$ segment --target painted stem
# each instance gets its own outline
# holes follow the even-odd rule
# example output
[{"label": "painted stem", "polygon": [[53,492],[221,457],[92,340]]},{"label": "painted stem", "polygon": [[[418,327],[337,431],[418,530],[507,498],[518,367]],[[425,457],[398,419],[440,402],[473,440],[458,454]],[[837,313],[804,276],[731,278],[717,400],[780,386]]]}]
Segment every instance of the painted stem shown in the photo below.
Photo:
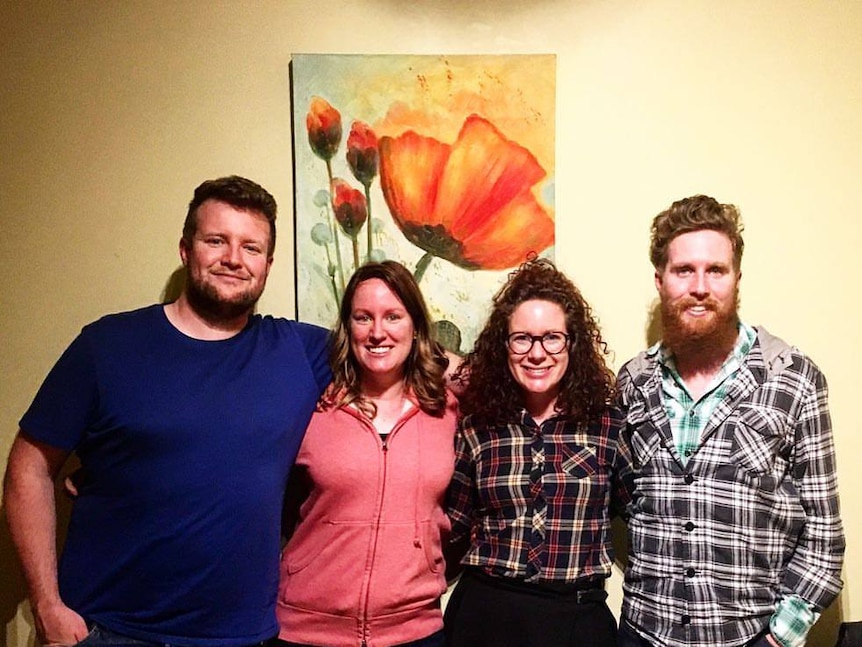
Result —
[{"label": "painted stem", "polygon": [[366,261],[370,263],[373,245],[372,242],[372,217],[370,193],[370,183],[365,185],[365,191],[367,214],[367,219],[366,223],[367,231],[367,256]]},{"label": "painted stem", "polygon": [[353,257],[354,265],[354,271],[359,268],[359,260],[360,258],[359,253],[359,249],[358,236],[352,236]]},{"label": "painted stem", "polygon": [[417,263],[416,268],[414,271],[414,277],[417,283],[419,283],[424,275],[427,268],[434,257],[430,252],[426,252],[420,259]]},{"label": "painted stem", "polygon": [[345,282],[339,239],[337,223],[335,221],[334,212],[332,204],[334,198],[333,191],[333,179],[331,161],[327,159],[326,162],[327,173],[329,178],[330,208],[332,212],[332,217],[330,220],[330,225],[335,244],[336,264],[341,290],[343,291],[345,287]]}]

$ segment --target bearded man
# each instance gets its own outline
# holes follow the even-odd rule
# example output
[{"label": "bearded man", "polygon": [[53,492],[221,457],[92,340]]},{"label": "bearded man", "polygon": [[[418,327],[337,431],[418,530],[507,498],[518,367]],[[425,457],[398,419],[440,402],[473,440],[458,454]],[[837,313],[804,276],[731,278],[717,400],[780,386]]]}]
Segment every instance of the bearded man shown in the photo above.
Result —
[{"label": "bearded man", "polygon": [[764,329],[740,322],[737,311],[743,249],[742,226],[738,208],[699,194],[676,202],[653,219],[650,254],[661,304],[663,340],[625,364],[618,375],[618,393],[626,421],[621,438],[630,446],[635,474],[632,501],[627,511],[629,551],[619,638],[623,647],[662,646],[678,647],[803,646],[810,627],[841,590],[840,574],[845,544],[839,512],[833,443],[825,377],[808,357]]},{"label": "bearded man", "polygon": [[[22,420],[8,460],[4,492],[5,513],[24,572],[39,639],[44,645],[226,647],[261,645],[275,635],[281,510],[287,476],[319,396],[330,380],[326,329],[253,313],[274,257],[276,202],[266,190],[246,178],[231,176],[201,183],[189,205],[178,251],[187,275],[184,289],[177,301],[104,317],[86,326],[53,367]],[[72,450],[82,460],[78,489],[61,561],[57,561],[54,480]]]}]

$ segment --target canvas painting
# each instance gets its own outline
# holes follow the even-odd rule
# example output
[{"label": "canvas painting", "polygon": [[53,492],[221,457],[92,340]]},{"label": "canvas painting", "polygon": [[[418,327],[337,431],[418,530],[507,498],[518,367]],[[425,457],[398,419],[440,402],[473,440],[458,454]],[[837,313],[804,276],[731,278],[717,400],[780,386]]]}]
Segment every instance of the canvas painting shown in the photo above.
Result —
[{"label": "canvas painting", "polygon": [[292,86],[295,186],[297,313],[301,320],[333,327],[344,287],[354,269],[365,262],[392,259],[401,262],[413,272],[429,306],[438,339],[452,352],[468,353],[486,318],[492,297],[512,270],[532,256],[554,257],[554,215],[555,58],[551,55],[475,55],[455,56],[294,54],[291,73]]}]

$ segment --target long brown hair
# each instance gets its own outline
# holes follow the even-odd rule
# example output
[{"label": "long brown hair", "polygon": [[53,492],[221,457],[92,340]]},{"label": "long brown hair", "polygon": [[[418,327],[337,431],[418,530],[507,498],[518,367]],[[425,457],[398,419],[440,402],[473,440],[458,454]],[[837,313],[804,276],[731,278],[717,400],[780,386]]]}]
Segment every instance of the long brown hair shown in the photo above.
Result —
[{"label": "long brown hair", "polygon": [[354,294],[362,282],[372,279],[382,280],[402,303],[411,319],[416,336],[404,367],[404,386],[417,400],[421,409],[426,413],[439,417],[445,412],[447,395],[444,374],[449,362],[441,346],[433,340],[431,333],[431,323],[423,296],[412,274],[398,262],[388,260],[380,263],[367,263],[355,271],[346,288],[341,303],[338,321],[331,337],[330,363],[333,375],[332,385],[320,403],[324,408],[354,404],[364,413],[373,419],[377,409],[372,402],[365,398],[361,390],[360,373],[361,369],[352,351],[350,341],[350,323]]}]

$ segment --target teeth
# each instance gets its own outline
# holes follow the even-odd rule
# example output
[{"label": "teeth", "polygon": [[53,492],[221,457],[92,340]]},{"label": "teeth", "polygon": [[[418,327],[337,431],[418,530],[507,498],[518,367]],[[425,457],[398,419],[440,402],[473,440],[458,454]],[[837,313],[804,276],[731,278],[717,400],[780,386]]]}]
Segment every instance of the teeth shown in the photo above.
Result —
[{"label": "teeth", "polygon": [[387,353],[389,349],[386,347],[371,347],[367,348],[368,352],[372,354],[382,354]]}]

